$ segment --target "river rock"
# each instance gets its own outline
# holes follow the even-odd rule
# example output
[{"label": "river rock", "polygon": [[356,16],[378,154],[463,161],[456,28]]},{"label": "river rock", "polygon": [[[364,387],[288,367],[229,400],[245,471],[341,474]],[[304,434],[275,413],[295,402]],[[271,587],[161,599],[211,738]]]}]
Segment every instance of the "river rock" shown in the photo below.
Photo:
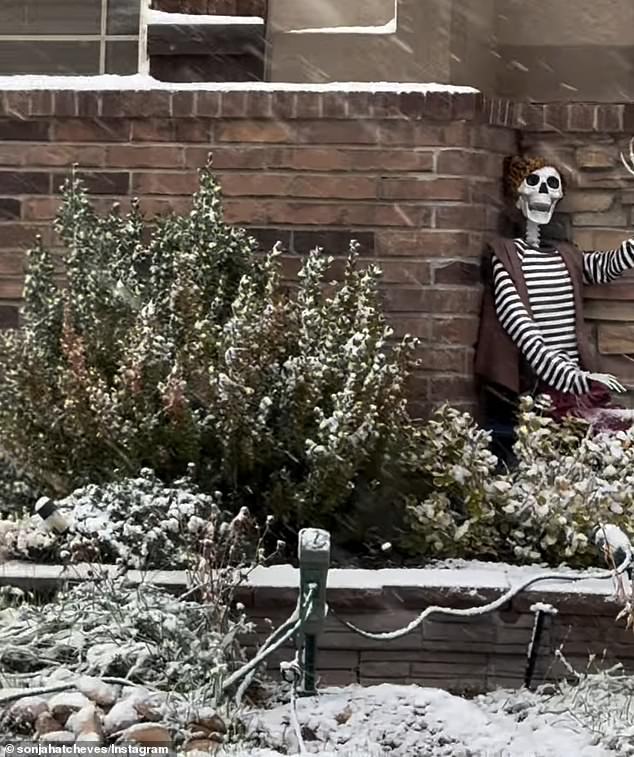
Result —
[{"label": "river rock", "polygon": [[222,717],[211,707],[207,707],[200,709],[192,714],[189,720],[189,725],[191,729],[206,732],[207,734],[216,733],[226,734],[227,727]]},{"label": "river rock", "polygon": [[106,735],[110,735],[123,730],[138,723],[141,718],[135,707],[135,701],[132,697],[118,702],[113,706],[105,717],[103,725]]},{"label": "river rock", "polygon": [[51,732],[60,731],[63,729],[62,724],[52,716],[52,715],[48,710],[39,714],[35,723],[35,728],[38,735],[45,735]]},{"label": "river rock", "polygon": [[40,737],[40,742],[45,743],[50,743],[73,744],[75,741],[75,736],[72,732],[64,730],[50,732],[45,735]]},{"label": "river rock", "polygon": [[166,726],[158,723],[139,723],[129,727],[121,734],[120,741],[125,742],[129,742],[145,746],[160,745],[171,747],[172,743],[170,732]]},{"label": "river rock", "polygon": [[80,710],[91,702],[81,692],[71,691],[65,691],[52,696],[48,701],[48,708],[56,719],[64,724],[68,718],[72,713]]},{"label": "river rock", "polygon": [[194,738],[189,740],[185,745],[183,751],[192,757],[194,753],[206,755],[207,754],[214,754],[220,746],[219,742],[209,739]]},{"label": "river rock", "polygon": [[29,696],[21,699],[13,703],[8,712],[8,716],[11,722],[18,726],[21,725],[33,725],[36,721],[39,715],[48,711],[48,705],[46,699],[40,696]]},{"label": "river rock", "polygon": [[81,676],[77,682],[77,689],[89,699],[102,707],[107,708],[111,707],[117,701],[117,690],[112,686],[102,681],[98,678],[89,676]]}]

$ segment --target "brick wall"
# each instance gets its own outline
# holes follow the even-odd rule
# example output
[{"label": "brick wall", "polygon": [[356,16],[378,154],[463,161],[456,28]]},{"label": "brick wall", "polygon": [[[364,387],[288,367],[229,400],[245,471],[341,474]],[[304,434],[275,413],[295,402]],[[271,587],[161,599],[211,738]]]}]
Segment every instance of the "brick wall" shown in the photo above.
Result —
[{"label": "brick wall", "polygon": [[0,102],[0,302],[5,323],[15,319],[15,308],[21,295],[23,250],[38,232],[51,242],[50,221],[58,204],[58,188],[73,161],[79,164],[100,204],[138,194],[147,213],[186,209],[197,182],[196,173],[212,150],[215,168],[224,189],[227,219],[250,227],[266,246],[281,238],[288,251],[286,266],[295,270],[302,255],[318,244],[334,255],[344,256],[351,237],[360,240],[364,260],[376,261],[385,269],[384,303],[397,334],[412,333],[421,338],[421,367],[412,384],[416,413],[426,413],[430,405],[446,399],[472,406],[471,362],[480,301],[479,260],[485,235],[494,231],[498,223],[499,180],[503,156],[516,146],[512,129],[490,125],[491,105],[476,95],[358,93],[347,95],[299,92],[154,92],[150,93],[6,92]]},{"label": "brick wall", "polygon": [[[53,244],[50,221],[59,203],[58,188],[73,162],[78,162],[100,206],[137,194],[148,213],[187,209],[199,169],[211,150],[224,193],[228,220],[250,227],[265,248],[280,239],[286,247],[285,265],[291,276],[308,250],[318,245],[341,259],[351,238],[360,241],[363,260],[377,262],[384,270],[384,305],[397,334],[411,333],[421,338],[420,367],[412,382],[413,412],[423,415],[443,400],[474,409],[472,362],[480,302],[479,263],[485,239],[505,227],[500,181],[504,156],[515,151],[520,137],[529,150],[549,151],[570,169],[569,197],[562,218],[571,223],[576,240],[586,247],[615,246],[632,227],[632,180],[618,164],[618,151],[634,127],[634,106],[573,104],[538,106],[488,99],[476,94],[251,92],[233,90],[228,92],[5,92],[0,99],[0,322],[14,325],[21,293],[23,253],[37,232]],[[588,291],[588,309],[595,323],[605,369],[634,380],[633,363],[617,351],[634,352],[630,332],[634,294],[633,281]]]}]

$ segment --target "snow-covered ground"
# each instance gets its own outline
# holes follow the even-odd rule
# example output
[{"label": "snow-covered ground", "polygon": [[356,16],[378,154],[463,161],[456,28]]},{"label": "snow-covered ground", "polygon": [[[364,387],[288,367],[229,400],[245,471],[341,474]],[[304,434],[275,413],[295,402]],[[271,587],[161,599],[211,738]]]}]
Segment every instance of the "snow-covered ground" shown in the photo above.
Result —
[{"label": "snow-covered ground", "polygon": [[[562,712],[545,697],[527,692],[500,691],[470,701],[437,689],[383,684],[366,688],[354,686],[324,690],[317,698],[299,699],[297,709],[307,753],[343,757],[476,757],[606,757],[620,753],[601,745],[588,724],[583,723],[576,712]],[[230,757],[272,757],[300,753],[291,725],[288,704],[265,712],[259,712],[246,720],[254,744],[253,748],[225,752]]]}]

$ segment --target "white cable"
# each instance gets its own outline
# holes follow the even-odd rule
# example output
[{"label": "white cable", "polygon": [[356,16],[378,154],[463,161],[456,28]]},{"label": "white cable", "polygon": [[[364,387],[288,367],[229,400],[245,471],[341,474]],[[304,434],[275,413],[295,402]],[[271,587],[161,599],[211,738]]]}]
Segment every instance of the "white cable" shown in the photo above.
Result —
[{"label": "white cable", "polygon": [[632,556],[628,555],[615,571],[605,571],[595,574],[544,574],[535,576],[512,588],[495,600],[485,605],[462,609],[449,608],[440,606],[429,606],[415,619],[406,626],[391,632],[373,633],[366,631],[343,619],[338,618],[345,626],[366,638],[378,640],[393,640],[406,635],[416,629],[430,614],[440,614],[465,617],[482,615],[496,610],[505,604],[518,594],[526,589],[532,584],[546,580],[577,581],[591,579],[597,579],[604,580],[623,573],[630,565],[632,561]]}]

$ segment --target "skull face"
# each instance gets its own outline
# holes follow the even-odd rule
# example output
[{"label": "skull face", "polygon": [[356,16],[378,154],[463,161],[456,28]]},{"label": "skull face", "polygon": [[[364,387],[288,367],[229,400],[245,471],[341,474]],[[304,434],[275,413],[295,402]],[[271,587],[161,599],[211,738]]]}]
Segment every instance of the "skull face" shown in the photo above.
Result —
[{"label": "skull face", "polygon": [[555,168],[547,166],[534,171],[524,179],[518,189],[518,197],[516,205],[521,211],[526,219],[540,225],[544,225],[550,222],[556,205],[563,196],[562,182],[560,174]]}]

